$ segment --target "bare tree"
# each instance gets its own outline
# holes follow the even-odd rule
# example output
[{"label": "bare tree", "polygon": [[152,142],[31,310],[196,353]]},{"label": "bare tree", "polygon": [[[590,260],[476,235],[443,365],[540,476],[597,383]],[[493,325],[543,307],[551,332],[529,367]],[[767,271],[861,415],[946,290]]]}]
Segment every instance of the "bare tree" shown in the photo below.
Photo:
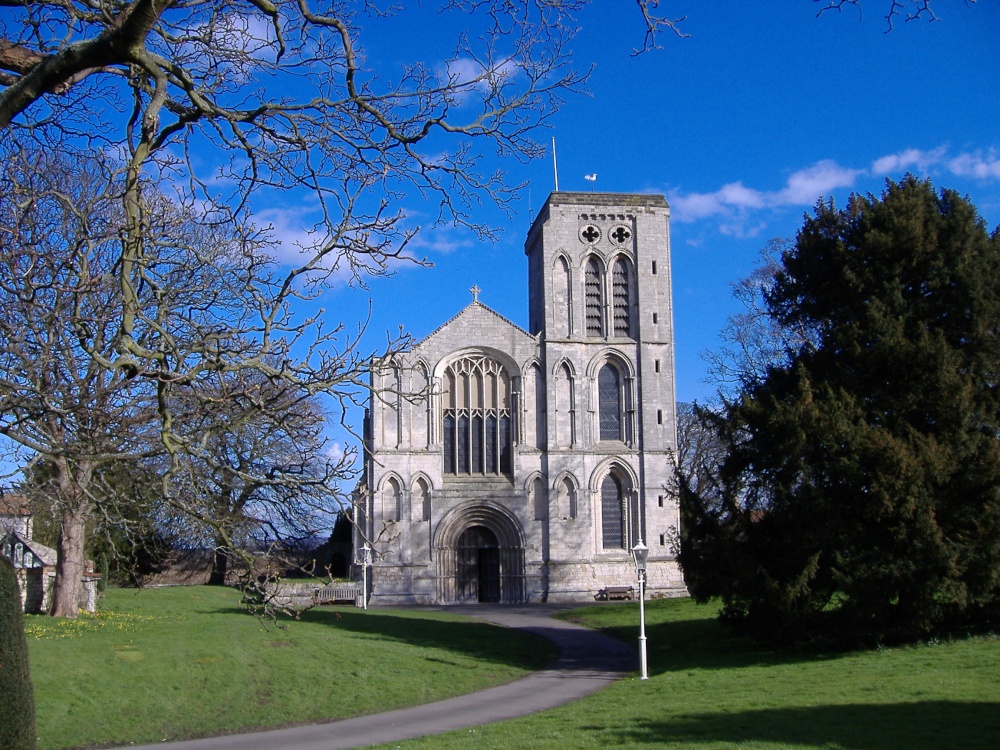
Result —
[{"label": "bare tree", "polygon": [[[920,19],[935,21],[939,20],[934,10],[934,0],[888,0],[885,10],[886,30],[887,32],[892,30],[896,21],[901,19],[907,22]],[[863,11],[863,0],[811,0],[815,3],[821,4],[818,16],[833,10],[841,11],[848,7],[854,8],[860,16]],[[977,0],[965,0],[966,4],[974,4]]]},{"label": "bare tree", "polygon": [[91,482],[96,469],[124,454],[135,454],[143,433],[142,422],[154,415],[141,385],[131,381],[122,371],[101,367],[93,355],[106,356],[114,347],[120,321],[113,275],[118,256],[116,218],[120,208],[117,195],[109,192],[106,172],[99,160],[73,166],[54,156],[39,153],[30,161],[21,161],[8,151],[0,177],[0,243],[5,248],[0,267],[0,433],[46,463],[47,491],[58,527],[58,559],[52,613],[75,617],[84,559],[85,530],[93,508]]},{"label": "bare tree", "polygon": [[815,332],[782,324],[768,310],[768,297],[776,281],[776,274],[780,271],[782,256],[793,244],[789,239],[772,239],[761,251],[759,264],[745,277],[732,284],[732,292],[741,309],[730,315],[720,335],[724,343],[719,349],[703,351],[702,357],[708,365],[708,380],[718,386],[720,394],[724,397],[766,377],[770,368],[783,365],[788,361],[789,353],[815,340]]},{"label": "bare tree", "polygon": [[[171,498],[172,511],[198,522],[194,534],[214,546],[215,558],[210,583],[225,583],[231,558],[236,557],[245,582],[254,572],[253,561],[261,549],[272,547],[280,551],[282,540],[308,538],[332,527],[345,502],[337,494],[344,481],[354,475],[352,452],[332,452],[324,432],[329,418],[315,397],[252,372],[221,374],[191,392],[185,400],[178,430],[184,433],[191,447],[175,480],[182,485]],[[283,567],[294,566],[294,561],[282,560]]]}]

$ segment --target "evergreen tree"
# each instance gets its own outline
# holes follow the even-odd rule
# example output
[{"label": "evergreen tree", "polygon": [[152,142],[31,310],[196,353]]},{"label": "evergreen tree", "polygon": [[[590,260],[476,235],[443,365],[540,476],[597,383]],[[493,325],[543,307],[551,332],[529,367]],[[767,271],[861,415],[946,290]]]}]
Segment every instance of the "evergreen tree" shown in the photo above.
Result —
[{"label": "evergreen tree", "polygon": [[0,748],[7,750],[32,750],[36,747],[35,710],[24,629],[22,604],[15,571],[10,561],[0,554]]},{"label": "evergreen tree", "polygon": [[728,451],[719,471],[726,513],[690,494],[682,499],[695,529],[681,563],[695,566],[712,585],[698,590],[698,596],[722,595],[725,618],[761,635],[782,640],[816,639],[832,635],[855,642],[912,639],[946,627],[995,623],[1000,605],[1000,234],[990,234],[971,203],[951,191],[935,192],[931,184],[908,176],[900,184],[890,182],[882,196],[853,196],[843,211],[821,202],[797,236],[765,294],[769,316],[783,328],[800,332],[800,345],[729,401],[717,426]]}]

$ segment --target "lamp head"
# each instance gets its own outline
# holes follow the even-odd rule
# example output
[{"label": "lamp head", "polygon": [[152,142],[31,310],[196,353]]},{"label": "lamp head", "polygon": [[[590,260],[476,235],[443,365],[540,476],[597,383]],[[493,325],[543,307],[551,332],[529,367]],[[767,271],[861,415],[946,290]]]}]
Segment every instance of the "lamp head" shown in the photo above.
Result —
[{"label": "lamp head", "polygon": [[643,544],[641,538],[638,543],[632,548],[632,554],[635,564],[637,572],[642,573],[646,571],[649,552],[649,548]]}]

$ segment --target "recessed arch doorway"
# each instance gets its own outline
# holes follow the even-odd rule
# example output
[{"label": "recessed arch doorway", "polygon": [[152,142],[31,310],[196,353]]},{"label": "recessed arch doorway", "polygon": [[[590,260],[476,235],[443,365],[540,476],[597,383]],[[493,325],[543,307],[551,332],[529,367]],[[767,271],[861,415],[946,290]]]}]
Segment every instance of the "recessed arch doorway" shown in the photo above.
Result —
[{"label": "recessed arch doorway", "polygon": [[482,503],[456,508],[443,519],[436,536],[435,552],[439,585],[438,600],[443,603],[518,603],[524,601],[524,543],[520,525],[508,510],[499,505]]},{"label": "recessed arch doorway", "polygon": [[459,538],[457,548],[456,590],[458,601],[469,602],[496,603],[500,602],[500,562],[499,545],[495,534],[488,528],[481,526],[472,526],[465,530]]}]

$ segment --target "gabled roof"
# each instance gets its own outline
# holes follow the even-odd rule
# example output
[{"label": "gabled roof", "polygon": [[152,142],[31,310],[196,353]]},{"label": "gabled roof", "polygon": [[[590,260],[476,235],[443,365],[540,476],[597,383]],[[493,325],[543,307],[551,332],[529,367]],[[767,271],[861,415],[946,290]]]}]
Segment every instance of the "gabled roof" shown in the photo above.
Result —
[{"label": "gabled roof", "polygon": [[[0,536],[0,551],[10,558],[16,568],[39,567],[34,564],[25,564],[25,559],[31,557],[24,553],[29,553],[43,566],[48,567],[55,566],[57,562],[57,551],[33,540],[26,540],[15,531],[10,531],[6,536]],[[16,544],[20,544],[24,550],[19,554],[14,554],[14,548]]]},{"label": "gabled roof", "polygon": [[527,337],[534,339],[537,338],[495,311],[477,300],[475,300],[467,306],[449,320],[439,326],[433,331],[422,339],[411,348],[415,350],[434,337],[439,333],[462,319],[470,316],[487,315],[494,317],[513,329]]}]

